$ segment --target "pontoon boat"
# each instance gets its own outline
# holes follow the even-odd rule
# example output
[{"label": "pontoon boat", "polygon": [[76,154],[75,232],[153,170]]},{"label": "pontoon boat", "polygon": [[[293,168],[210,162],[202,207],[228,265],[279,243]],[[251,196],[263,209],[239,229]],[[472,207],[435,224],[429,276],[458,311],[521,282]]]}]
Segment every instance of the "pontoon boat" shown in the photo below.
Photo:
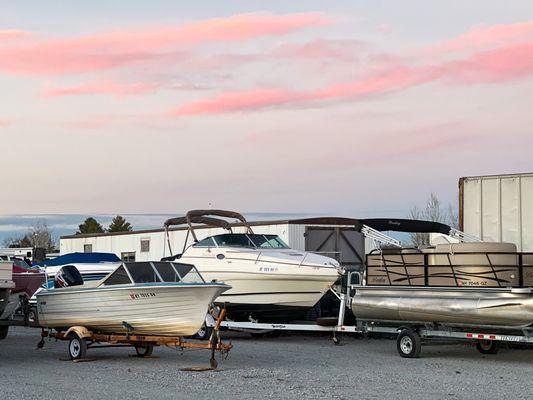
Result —
[{"label": "pontoon boat", "polygon": [[[533,253],[517,253],[515,244],[482,242],[442,243],[424,248],[406,248],[377,250],[368,255],[365,275],[366,285],[356,287],[356,293],[352,300],[352,310],[358,319],[378,321],[402,321],[445,324],[449,325],[526,327],[533,324]],[[436,223],[419,223],[400,220],[396,226],[388,224],[394,231],[403,225],[412,231],[416,228],[423,232],[454,233],[447,225]],[[374,221],[376,229],[387,227],[387,223],[380,224]],[[367,219],[366,224],[373,225]]]}]

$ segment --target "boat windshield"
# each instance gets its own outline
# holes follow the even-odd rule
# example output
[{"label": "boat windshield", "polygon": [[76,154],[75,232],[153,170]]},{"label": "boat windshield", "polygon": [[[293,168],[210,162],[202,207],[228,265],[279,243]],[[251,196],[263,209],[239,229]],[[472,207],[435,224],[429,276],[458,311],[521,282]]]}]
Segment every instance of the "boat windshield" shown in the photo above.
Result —
[{"label": "boat windshield", "polygon": [[193,265],[168,262],[126,262],[116,270],[104,281],[104,286],[136,283],[180,282],[187,283],[203,283],[204,280]]},{"label": "boat windshield", "polygon": [[212,237],[218,246],[223,247],[259,248],[267,248],[286,249],[290,247],[282,241],[283,240],[276,235],[262,234],[223,234]]}]

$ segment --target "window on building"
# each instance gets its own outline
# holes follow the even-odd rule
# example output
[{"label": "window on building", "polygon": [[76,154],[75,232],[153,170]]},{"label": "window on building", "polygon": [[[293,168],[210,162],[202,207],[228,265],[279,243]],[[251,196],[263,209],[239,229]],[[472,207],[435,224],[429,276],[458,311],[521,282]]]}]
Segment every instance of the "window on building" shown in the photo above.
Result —
[{"label": "window on building", "polygon": [[84,253],[92,253],[92,244],[84,244]]},{"label": "window on building", "polygon": [[123,252],[122,251],[121,256],[122,261],[127,262],[134,262],[135,260],[135,252]]},{"label": "window on building", "polygon": [[144,253],[145,252],[149,252],[150,250],[150,239],[141,239],[140,242],[140,251]]}]

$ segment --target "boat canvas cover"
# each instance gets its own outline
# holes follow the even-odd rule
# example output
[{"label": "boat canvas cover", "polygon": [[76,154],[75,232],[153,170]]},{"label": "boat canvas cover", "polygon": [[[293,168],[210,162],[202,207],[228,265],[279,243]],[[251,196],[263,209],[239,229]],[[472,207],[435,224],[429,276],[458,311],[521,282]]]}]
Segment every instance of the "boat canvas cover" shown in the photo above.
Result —
[{"label": "boat canvas cover", "polygon": [[43,262],[42,266],[46,267],[59,266],[68,264],[83,263],[90,263],[113,262],[121,262],[121,260],[116,254],[110,253],[101,253],[97,252],[87,253],[80,253],[71,253],[63,255],[53,259],[47,260]]}]

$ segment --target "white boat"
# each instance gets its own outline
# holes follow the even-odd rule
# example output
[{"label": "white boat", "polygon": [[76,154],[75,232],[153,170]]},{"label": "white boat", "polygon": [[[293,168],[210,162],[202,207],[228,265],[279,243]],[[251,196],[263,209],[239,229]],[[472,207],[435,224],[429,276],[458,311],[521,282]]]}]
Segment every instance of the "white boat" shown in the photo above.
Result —
[{"label": "white boat", "polygon": [[83,326],[94,332],[111,333],[127,333],[145,335],[176,336],[186,336],[195,334],[202,326],[210,303],[230,286],[219,283],[206,283],[193,265],[165,262],[134,262],[121,264],[113,273],[100,281],[83,284],[81,277],[74,267],[67,266],[56,274],[55,283],[67,282],[71,286],[48,289],[37,294],[37,305],[39,322],[43,327],[59,329],[74,326]]},{"label": "white boat", "polygon": [[15,283],[12,280],[12,262],[1,261],[0,264],[0,315],[2,315],[8,303],[9,298],[11,290],[15,287]]},{"label": "white boat", "polygon": [[66,265],[71,265],[75,266],[83,277],[84,282],[91,281],[96,281],[101,279],[117,268],[122,262],[115,254],[109,253],[69,253],[44,262],[41,268],[46,272],[48,278],[47,287],[53,287],[53,282],[56,272]]},{"label": "white boat", "polygon": [[84,282],[98,281],[105,277],[115,270],[122,262],[115,254],[109,253],[70,253],[55,258],[45,263],[40,268],[46,275],[45,283],[42,288],[39,288],[31,298],[30,303],[34,306],[36,299],[35,295],[46,288],[53,288],[55,275],[59,270],[68,265],[73,266],[78,270],[82,277]]},{"label": "white boat", "polygon": [[[237,320],[259,319],[273,321],[287,321],[302,317],[319,301],[340,276],[340,267],[338,262],[331,258],[308,252],[290,249],[277,235],[255,234],[242,215],[231,211],[217,210],[194,210],[187,213],[185,217],[175,218],[165,221],[165,228],[175,225],[187,224],[194,243],[188,247],[186,242],[182,254],[175,257],[182,262],[194,264],[207,281],[225,282],[233,287],[214,301],[226,307],[229,318]],[[194,231],[193,223],[197,223],[229,229],[229,233],[212,236],[198,240]],[[233,233],[227,220],[208,217],[210,215],[238,219],[246,229],[246,233]]]}]

